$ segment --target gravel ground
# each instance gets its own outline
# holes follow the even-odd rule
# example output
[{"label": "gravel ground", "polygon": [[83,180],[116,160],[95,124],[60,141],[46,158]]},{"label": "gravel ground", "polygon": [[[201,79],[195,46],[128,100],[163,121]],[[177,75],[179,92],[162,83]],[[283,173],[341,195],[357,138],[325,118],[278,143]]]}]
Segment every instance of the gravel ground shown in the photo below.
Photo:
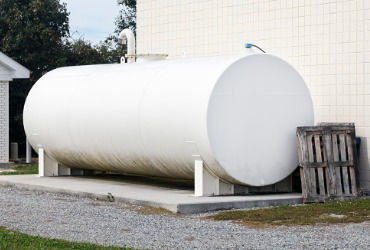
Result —
[{"label": "gravel ground", "polygon": [[0,187],[0,225],[15,230],[30,234],[46,237],[89,242],[105,245],[128,246],[140,249],[370,249],[370,222],[355,224],[328,226],[281,227],[264,229],[248,228],[224,221],[220,222],[211,221],[201,218],[205,215],[181,216],[172,214],[158,215],[144,215],[137,212],[137,207],[121,203],[112,203],[67,195],[33,191],[11,187]]}]

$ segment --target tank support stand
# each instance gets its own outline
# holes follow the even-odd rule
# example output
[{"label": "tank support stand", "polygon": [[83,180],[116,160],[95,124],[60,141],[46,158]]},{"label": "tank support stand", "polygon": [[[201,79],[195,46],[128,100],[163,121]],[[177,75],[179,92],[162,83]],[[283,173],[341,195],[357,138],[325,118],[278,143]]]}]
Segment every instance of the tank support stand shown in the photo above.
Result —
[{"label": "tank support stand", "polygon": [[204,196],[231,195],[234,194],[234,185],[225,182],[221,180],[206,169],[202,160],[195,160],[194,165],[195,169],[194,174],[195,172],[195,178],[194,182],[195,190],[194,196],[200,197]]},{"label": "tank support stand", "polygon": [[38,145],[38,151],[39,177],[48,176],[56,176],[67,175],[71,175],[71,169],[67,167],[65,167],[61,165],[57,162],[45,155],[42,145]]}]

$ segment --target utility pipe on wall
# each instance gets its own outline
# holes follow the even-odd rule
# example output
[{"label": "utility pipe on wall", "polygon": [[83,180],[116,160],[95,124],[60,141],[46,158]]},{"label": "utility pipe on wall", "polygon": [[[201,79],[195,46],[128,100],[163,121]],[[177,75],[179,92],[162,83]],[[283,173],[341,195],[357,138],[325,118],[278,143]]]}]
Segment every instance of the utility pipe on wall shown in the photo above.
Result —
[{"label": "utility pipe on wall", "polygon": [[125,29],[121,31],[118,38],[119,38],[119,43],[124,44],[126,43],[126,39],[127,41],[127,56],[126,54],[129,63],[134,62],[135,62],[135,37],[133,31],[132,31],[129,29]]}]

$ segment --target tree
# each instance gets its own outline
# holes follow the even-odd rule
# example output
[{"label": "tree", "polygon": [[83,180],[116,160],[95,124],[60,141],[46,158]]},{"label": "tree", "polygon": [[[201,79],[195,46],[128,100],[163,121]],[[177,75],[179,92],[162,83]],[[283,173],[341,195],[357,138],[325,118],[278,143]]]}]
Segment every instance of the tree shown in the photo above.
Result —
[{"label": "tree", "polygon": [[120,61],[120,57],[125,54],[127,46],[125,45],[118,44],[118,36],[120,32],[124,29],[128,28],[136,32],[136,0],[117,0],[117,4],[123,6],[123,10],[120,10],[119,14],[115,21],[116,28],[113,35],[111,35],[104,41],[99,43],[96,48],[106,61],[112,63],[117,63]]},{"label": "tree", "polygon": [[46,72],[65,64],[65,59],[63,56],[63,39],[69,36],[69,32],[68,13],[66,8],[66,4],[62,4],[57,0],[0,0],[0,47],[3,52],[17,61],[32,71],[31,79],[30,80],[32,84]]},{"label": "tree", "polygon": [[123,5],[124,8],[120,11],[119,15],[116,19],[115,24],[116,24],[116,28],[115,33],[118,35],[120,31],[121,31],[126,28],[127,28],[131,29],[135,34],[136,32],[136,0],[117,0],[118,5]]},{"label": "tree", "polygon": [[118,36],[112,35],[111,35],[104,41],[99,43],[95,48],[100,54],[104,59],[105,63],[119,63],[120,61],[121,56],[125,54],[125,50],[126,46],[121,46],[123,45],[118,44]]},{"label": "tree", "polygon": [[95,64],[100,64],[109,62],[104,56],[101,52],[100,52],[92,45],[90,41],[85,40],[82,38],[74,39],[70,38],[65,41],[64,48],[64,54],[66,58],[65,66],[70,66],[82,65]]},{"label": "tree", "polygon": [[31,75],[30,79],[24,80],[16,80],[10,84],[10,141],[25,142],[22,118],[24,102],[29,91],[33,84],[45,73],[66,63],[66,58],[64,54],[64,39],[69,36],[69,14],[66,8],[66,4],[61,4],[59,0],[0,0],[0,50],[18,62],[26,67],[31,71]]}]

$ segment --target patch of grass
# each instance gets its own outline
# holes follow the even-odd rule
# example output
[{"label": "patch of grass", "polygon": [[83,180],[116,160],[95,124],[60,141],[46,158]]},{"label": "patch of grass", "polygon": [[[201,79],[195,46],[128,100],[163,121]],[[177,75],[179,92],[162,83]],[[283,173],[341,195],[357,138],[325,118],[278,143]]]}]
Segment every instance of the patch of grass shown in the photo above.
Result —
[{"label": "patch of grass", "polygon": [[112,246],[106,247],[93,244],[85,243],[79,243],[71,242],[63,240],[43,238],[38,236],[32,236],[14,231],[8,230],[0,226],[0,249],[25,250],[31,250],[35,249],[44,250],[57,250],[62,249],[85,250],[91,250],[89,249],[98,250],[106,249],[119,250],[129,250],[133,248],[110,247]]},{"label": "patch of grass", "polygon": [[36,163],[31,163],[33,164],[29,164],[19,165],[15,167],[15,170],[20,171],[31,171],[38,170],[38,164]]},{"label": "patch of grass", "polygon": [[15,167],[12,169],[16,171],[14,171],[0,172],[0,175],[17,175],[34,174],[38,174],[38,164],[36,163],[32,163],[34,164],[27,164],[15,166]]},{"label": "patch of grass", "polygon": [[285,206],[252,210],[247,210],[227,211],[218,213],[215,215],[208,217],[215,220],[229,220],[249,226],[265,227],[266,226],[278,226],[283,225],[287,226],[308,225],[312,225],[320,223],[325,223],[329,224],[334,223],[358,223],[370,220],[370,199],[359,199],[352,201],[331,201],[324,203],[315,203],[296,206]]},{"label": "patch of grass", "polygon": [[167,210],[162,208],[148,207],[144,206],[146,207],[140,207],[136,209],[137,212],[144,215],[159,215],[170,214],[171,212]]}]

